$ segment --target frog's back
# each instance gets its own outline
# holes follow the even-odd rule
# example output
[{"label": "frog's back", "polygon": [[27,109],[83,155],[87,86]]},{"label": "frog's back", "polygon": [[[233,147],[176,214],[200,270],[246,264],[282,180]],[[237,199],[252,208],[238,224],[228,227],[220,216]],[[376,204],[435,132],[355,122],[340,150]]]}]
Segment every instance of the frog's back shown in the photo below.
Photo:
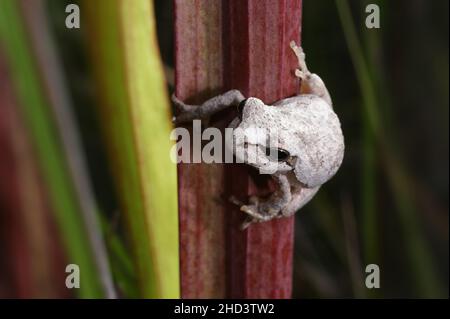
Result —
[{"label": "frog's back", "polygon": [[280,100],[273,104],[275,106],[288,106],[288,105],[292,106],[296,105],[297,106],[303,106],[318,102],[326,102],[324,103],[328,105],[328,104],[325,100],[320,97],[316,95],[310,94],[300,94],[302,95],[298,95],[290,97]]},{"label": "frog's back", "polygon": [[296,175],[300,181],[309,186],[313,186],[321,185],[332,176],[336,172],[342,161],[344,148],[344,144],[340,121],[330,105],[323,99],[315,95],[301,95],[283,100],[275,106],[272,112],[277,112],[281,123],[280,128],[289,135],[289,139],[293,144],[291,147],[291,155],[297,156],[301,163],[300,167],[296,171]]},{"label": "frog's back", "polygon": [[285,119],[281,122],[285,122],[287,126],[290,123],[296,123],[296,125],[301,130],[310,127],[314,127],[318,128],[326,126],[340,126],[339,120],[332,108],[325,100],[315,95],[301,95],[281,100],[272,106],[271,112],[278,114],[279,117]]}]

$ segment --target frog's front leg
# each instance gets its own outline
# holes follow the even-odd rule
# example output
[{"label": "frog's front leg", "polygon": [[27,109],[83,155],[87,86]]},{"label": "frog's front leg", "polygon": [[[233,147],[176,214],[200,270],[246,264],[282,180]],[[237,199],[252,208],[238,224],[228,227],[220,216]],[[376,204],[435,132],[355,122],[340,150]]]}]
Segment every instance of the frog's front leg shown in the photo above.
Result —
[{"label": "frog's front leg", "polygon": [[332,101],[329,93],[323,81],[317,74],[311,73],[307,67],[305,59],[305,54],[302,47],[296,45],[293,40],[290,45],[296,56],[298,60],[299,68],[295,70],[295,75],[302,80],[300,91],[300,94],[311,94],[316,95],[322,98],[332,107]]},{"label": "frog's front leg", "polygon": [[180,100],[174,95],[172,95],[172,100],[179,114],[173,118],[173,122],[177,124],[191,121],[195,119],[204,119],[214,114],[231,106],[238,106],[245,98],[242,93],[238,90],[230,90],[230,91],[212,98],[200,105],[189,105],[184,103]]},{"label": "frog's front leg", "polygon": [[286,175],[279,174],[272,176],[277,182],[279,186],[277,190],[266,200],[260,200],[258,197],[254,196],[250,198],[250,204],[246,205],[241,205],[241,203],[232,197],[231,201],[235,204],[240,206],[240,210],[246,213],[251,218],[242,224],[242,229],[244,229],[253,222],[261,222],[268,221],[277,217],[281,213],[282,209],[290,203],[292,198],[291,193],[291,189],[289,181]]}]

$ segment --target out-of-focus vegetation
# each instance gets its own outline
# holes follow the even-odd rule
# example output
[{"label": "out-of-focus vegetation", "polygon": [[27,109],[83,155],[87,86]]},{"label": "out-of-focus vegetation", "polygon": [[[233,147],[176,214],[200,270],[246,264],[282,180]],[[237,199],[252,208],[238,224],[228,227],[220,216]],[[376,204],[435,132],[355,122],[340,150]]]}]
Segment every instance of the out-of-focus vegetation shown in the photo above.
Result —
[{"label": "out-of-focus vegetation", "polygon": [[[83,271],[83,278],[80,282],[79,296],[87,298],[98,298],[106,296],[100,284],[101,276],[95,264],[94,252],[90,244],[75,189],[68,170],[66,158],[59,139],[55,125],[49,98],[46,94],[45,86],[41,81],[37,59],[33,54],[33,48],[27,36],[26,23],[18,1],[6,0],[0,3],[0,37],[1,43],[5,49],[5,57],[9,64],[8,73],[16,94],[18,103],[21,107],[20,111],[36,154],[36,158],[47,187],[54,217],[57,223],[64,246],[66,255],[71,264],[77,264]],[[11,132],[12,136],[18,132]],[[31,213],[27,218],[32,218]],[[13,179],[9,183],[14,184]]]},{"label": "out-of-focus vegetation", "polygon": [[[448,295],[448,1],[351,1],[339,0],[335,2],[304,2],[303,42],[310,68],[324,79],[332,95],[335,108],[341,119],[346,140],[346,153],[344,163],[337,175],[319,193],[317,197],[297,218],[296,296],[349,297],[442,297]],[[381,289],[369,292],[364,285],[364,266],[371,263],[379,264],[381,272]],[[381,14],[381,29],[367,29],[365,25],[365,6],[370,3],[379,4]]]},{"label": "out-of-focus vegetation", "polygon": [[[66,264],[76,264],[80,270],[80,289],[70,291],[76,296],[87,298],[116,297],[179,298],[179,278],[176,167],[169,159],[170,143],[169,134],[172,127],[168,95],[158,48],[152,1],[135,0],[132,7],[120,0],[76,2],[81,9],[82,29],[66,29],[66,6],[74,1],[39,0],[27,1],[4,0],[0,2],[0,64],[7,74],[1,77],[0,103],[12,96],[16,97],[20,124],[26,127],[27,137],[37,158],[37,169],[42,178],[35,192],[41,191],[50,197],[49,209],[54,215],[44,217],[56,220],[62,242],[56,239],[55,247],[47,245],[46,249],[56,255],[64,254],[55,274],[41,272],[40,281],[55,281],[60,291],[55,290],[47,294],[27,278],[35,276],[36,269],[22,265],[27,260],[34,264],[35,260],[29,258],[28,243],[22,243],[16,233],[24,222],[30,224],[39,210],[21,212],[24,220],[9,218],[21,203],[8,199],[14,196],[14,191],[0,194],[0,204],[6,213],[1,215],[5,223],[0,226],[3,243],[10,250],[2,250],[0,267],[12,274],[11,287],[0,283],[0,297],[67,297],[69,290],[64,287]],[[8,175],[9,165],[15,168],[14,160],[0,165],[2,176],[12,176],[11,180],[2,182],[2,189],[12,188],[17,182],[20,189],[32,190],[28,184],[20,187],[26,180],[17,178],[14,174],[22,176],[27,173],[17,170]],[[92,176],[94,192],[90,219],[85,217],[86,197],[91,182],[85,180],[80,190],[77,180],[84,175]],[[1,142],[1,149],[9,151],[18,133],[2,122],[6,137]],[[109,250],[102,270],[98,262],[105,250],[91,239],[92,229],[95,237],[106,244]],[[82,135],[83,149],[79,149],[74,141],[74,136]],[[75,116],[60,116],[67,104]],[[9,116],[7,107],[0,109],[1,116]],[[114,288],[109,275],[110,264],[114,278]],[[89,167],[87,173],[83,165],[85,156]],[[59,98],[66,93],[66,84],[70,95]],[[29,236],[26,232],[23,237],[28,241]],[[52,267],[56,261],[48,260]]]},{"label": "out-of-focus vegetation", "polygon": [[[345,160],[338,173],[296,217],[294,276],[294,297],[448,297],[448,225],[448,144],[449,69],[448,60],[448,0],[403,0],[321,1],[303,0],[302,42],[310,69],[322,77],[332,96],[335,110],[340,117],[346,141]],[[175,167],[150,166],[166,153],[169,126],[167,110],[158,110],[158,117],[148,116],[152,105],[168,107],[162,75],[146,62],[157,63],[158,53],[150,37],[145,41],[145,34],[152,35],[152,22],[156,22],[161,55],[164,62],[169,88],[174,88],[170,77],[173,67],[173,26],[171,1],[155,1],[156,21],[142,19],[141,13],[151,10],[144,2],[141,12],[123,5],[117,0],[88,1],[49,0],[47,8],[63,65],[99,209],[114,279],[120,296],[178,296],[176,248]],[[60,223],[59,233],[65,237],[65,258],[75,256],[92,280],[81,296],[104,296],[98,281],[93,259],[77,212],[78,208],[59,140],[55,139],[54,129],[41,81],[35,69],[32,50],[26,42],[26,33],[10,0],[1,0],[4,11],[0,12],[2,31],[0,45],[0,59],[5,57],[5,45],[15,47],[9,53],[14,65],[7,65],[19,86],[18,95],[26,107],[22,112],[29,130],[31,144],[42,152],[40,170],[50,187],[40,190],[52,194],[55,217]],[[67,30],[64,25],[65,7],[69,2],[88,6],[91,19],[83,15],[81,30]],[[378,264],[381,271],[381,289],[369,290],[364,286],[366,264]],[[365,28],[365,6],[370,3],[378,4],[381,12],[381,29]],[[8,257],[0,255],[1,278],[18,276]],[[155,249],[153,234],[173,234],[169,248]],[[152,258],[164,258],[166,251],[173,253],[156,269],[152,268]],[[152,211],[166,211],[170,218],[156,222]],[[148,121],[145,129],[133,131],[138,119]],[[5,292],[7,281],[0,280],[0,296],[12,296]],[[148,129],[157,127],[166,135],[158,136]],[[165,289],[154,281],[166,278]],[[139,154],[144,154],[151,161],[138,161]],[[143,33],[133,30],[132,23],[138,24]],[[137,140],[141,153],[130,145]],[[117,103],[118,109],[108,109],[109,103]],[[9,215],[0,215],[5,226]],[[122,191],[139,188],[143,193]],[[1,197],[0,208],[6,207],[6,201]],[[128,40],[120,43],[119,34]],[[1,233],[3,242],[9,233]],[[157,187],[157,195],[151,193]]]}]

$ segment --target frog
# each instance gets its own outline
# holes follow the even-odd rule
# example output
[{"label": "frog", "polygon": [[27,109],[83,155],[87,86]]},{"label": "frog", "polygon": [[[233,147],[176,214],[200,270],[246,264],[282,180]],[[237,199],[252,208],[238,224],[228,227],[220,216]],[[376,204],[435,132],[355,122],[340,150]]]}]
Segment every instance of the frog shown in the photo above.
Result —
[{"label": "frog", "polygon": [[198,119],[209,119],[213,114],[231,107],[237,107],[237,115],[228,126],[232,130],[232,138],[225,141],[226,148],[234,154],[238,162],[243,162],[258,169],[261,174],[269,174],[276,183],[277,189],[266,198],[251,196],[245,204],[232,195],[229,200],[248,216],[242,226],[243,230],[253,223],[266,222],[277,218],[290,217],[306,205],[316,194],[322,185],[332,178],[337,172],[343,161],[345,147],[343,134],[340,121],[333,108],[332,100],[323,80],[316,74],[309,71],[305,60],[306,56],[302,47],[291,41],[290,46],[298,61],[298,66],[292,74],[301,80],[300,90],[297,95],[282,99],[270,105],[266,105],[262,100],[256,97],[245,97],[239,90],[233,89],[209,99],[200,105],[188,105],[172,94],[172,100],[178,113],[172,120],[176,125]]}]

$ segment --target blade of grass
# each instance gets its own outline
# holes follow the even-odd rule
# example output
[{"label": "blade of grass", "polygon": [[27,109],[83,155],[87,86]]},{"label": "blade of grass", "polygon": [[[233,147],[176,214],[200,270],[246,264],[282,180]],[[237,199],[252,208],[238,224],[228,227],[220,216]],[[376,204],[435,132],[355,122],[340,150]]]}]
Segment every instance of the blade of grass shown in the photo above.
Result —
[{"label": "blade of grass", "polygon": [[89,298],[104,296],[93,256],[93,252],[86,237],[86,230],[74,192],[73,186],[69,175],[63,153],[47,100],[42,87],[24,28],[23,22],[19,13],[18,2],[11,0],[2,0],[0,4],[0,39],[5,46],[7,55],[10,65],[15,86],[26,122],[38,154],[39,163],[43,171],[44,178],[49,188],[54,212],[65,245],[69,263],[77,264],[81,269],[79,296]]},{"label": "blade of grass", "polygon": [[10,297],[27,298],[57,298],[68,297],[69,293],[64,284],[64,273],[60,270],[65,268],[61,245],[52,216],[47,188],[42,186],[42,179],[36,161],[36,156],[25,128],[13,90],[8,71],[1,51],[0,54],[0,128],[4,143],[1,150],[2,158],[0,169],[2,173],[0,192],[1,202],[9,204],[2,206],[2,214],[9,216],[4,222],[5,232],[10,235],[5,242],[11,249],[9,253],[2,258],[8,261],[14,271],[12,276],[17,284],[16,289],[10,288]]},{"label": "blade of grass", "polygon": [[101,107],[100,111],[102,123],[108,143],[110,157],[122,211],[127,219],[129,240],[132,248],[141,297],[175,298],[179,297],[178,233],[176,179],[176,168],[169,158],[171,145],[169,137],[171,129],[168,98],[156,38],[155,25],[152,1],[136,0],[131,7],[126,1],[113,0],[83,1],[83,6],[87,11],[92,58]]},{"label": "blade of grass", "polygon": [[[34,170],[28,164],[34,160],[26,146],[27,142],[17,112],[17,102],[12,91],[12,84],[2,50],[0,51],[0,151],[2,158],[0,165],[0,200],[1,206],[0,211],[2,219],[0,223],[2,227],[0,231],[2,238],[2,264],[12,273],[0,279],[8,295],[2,294],[2,297],[29,298],[34,296],[37,274],[41,273],[41,257],[34,255],[30,248],[31,239],[38,240],[38,245],[41,243],[45,244],[45,239],[41,237],[39,233],[44,227],[41,219],[43,210],[37,199],[36,192],[31,181]],[[34,216],[29,218],[24,210],[29,201],[35,206]],[[29,219],[35,224],[35,230],[30,233],[27,227]],[[33,257],[38,257],[35,262],[36,266],[33,270],[28,266]],[[24,181],[29,182],[25,184],[26,190],[18,186]],[[44,295],[48,292],[44,285],[41,290]],[[2,275],[8,273],[2,269]],[[45,255],[43,255],[45,264]]]},{"label": "blade of grass", "polygon": [[355,217],[351,197],[347,194],[343,194],[341,201],[341,210],[345,235],[345,244],[347,252],[348,267],[351,278],[353,293],[356,298],[361,298],[365,297],[366,293],[364,286],[364,281],[362,269],[363,269],[359,252],[360,251]]},{"label": "blade of grass", "polygon": [[363,161],[361,169],[361,182],[362,186],[361,203],[362,219],[363,251],[366,264],[373,263],[380,263],[378,249],[378,239],[375,196],[375,182],[375,173],[374,134],[379,133],[379,117],[376,110],[377,104],[376,95],[371,77],[368,71],[368,67],[353,24],[353,21],[347,1],[336,0],[336,3],[341,22],[355,69],[362,95],[364,111],[361,115],[362,131],[362,137],[361,144],[363,151]]}]

